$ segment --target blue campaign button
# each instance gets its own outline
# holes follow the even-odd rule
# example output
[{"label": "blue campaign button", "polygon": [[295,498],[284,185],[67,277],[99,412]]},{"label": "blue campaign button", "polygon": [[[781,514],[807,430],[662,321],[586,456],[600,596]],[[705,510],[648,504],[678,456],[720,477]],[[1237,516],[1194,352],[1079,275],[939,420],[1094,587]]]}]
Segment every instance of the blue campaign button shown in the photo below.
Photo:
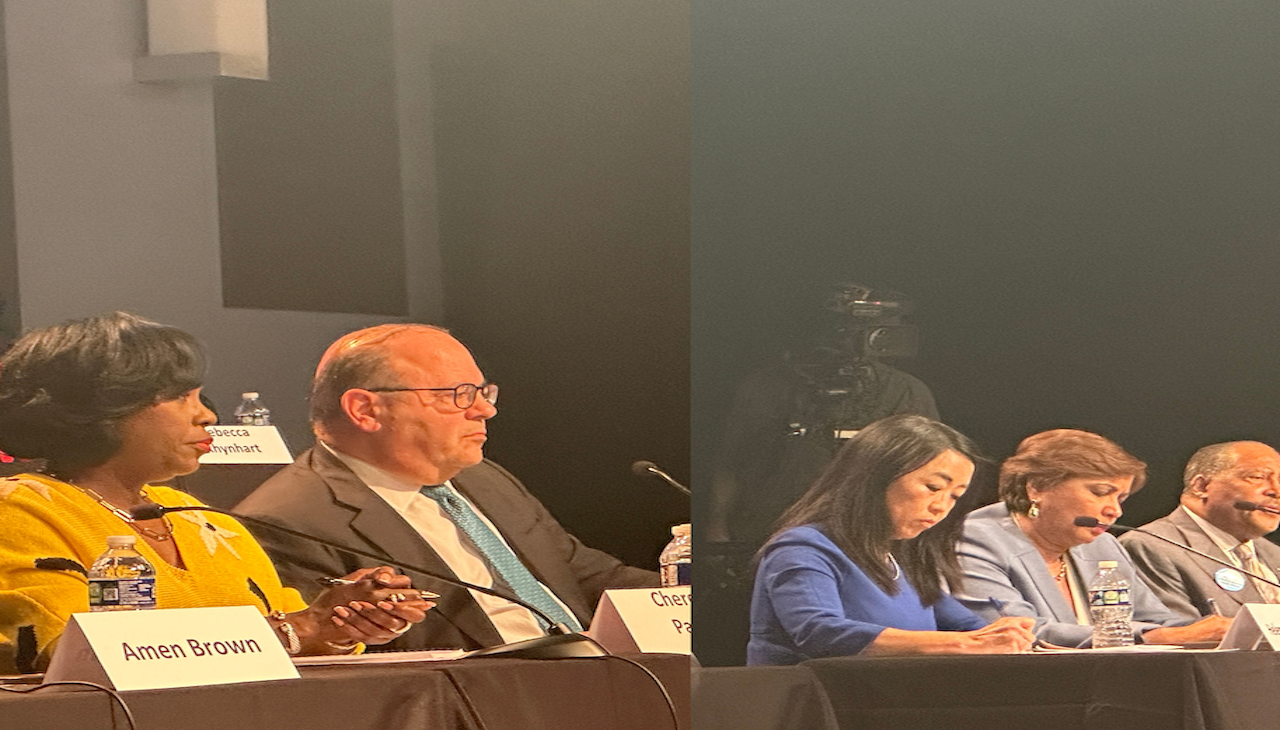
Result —
[{"label": "blue campaign button", "polygon": [[1244,576],[1239,572],[1233,569],[1224,567],[1216,571],[1214,575],[1215,582],[1223,589],[1229,591],[1238,591],[1243,589],[1246,584]]}]

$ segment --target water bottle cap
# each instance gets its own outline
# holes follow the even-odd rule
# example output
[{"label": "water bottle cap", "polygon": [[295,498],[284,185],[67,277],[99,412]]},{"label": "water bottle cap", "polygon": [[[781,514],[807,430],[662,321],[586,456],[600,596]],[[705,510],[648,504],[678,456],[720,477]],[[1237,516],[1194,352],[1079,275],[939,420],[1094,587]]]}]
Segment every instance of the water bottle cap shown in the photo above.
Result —
[{"label": "water bottle cap", "polygon": [[1098,564],[1099,569],[1113,569],[1118,566],[1118,562],[1111,560],[1106,560],[1102,561],[1099,561]]},{"label": "water bottle cap", "polygon": [[258,399],[261,395],[257,392],[242,392],[242,398],[247,400]]},{"label": "water bottle cap", "polygon": [[691,533],[691,525],[687,523],[673,526],[670,533],[674,536],[689,536]]},{"label": "water bottle cap", "polygon": [[113,549],[118,548],[131,548],[136,545],[137,535],[119,535],[117,536],[107,536],[107,543],[108,547]]}]

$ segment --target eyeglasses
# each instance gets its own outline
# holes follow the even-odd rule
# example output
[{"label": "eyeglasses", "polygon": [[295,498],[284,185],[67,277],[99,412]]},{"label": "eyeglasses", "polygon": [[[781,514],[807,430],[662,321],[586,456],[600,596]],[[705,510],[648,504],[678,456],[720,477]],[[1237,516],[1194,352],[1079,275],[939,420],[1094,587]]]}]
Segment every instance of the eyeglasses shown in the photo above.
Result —
[{"label": "eyeglasses", "polygon": [[366,388],[372,392],[402,392],[419,391],[452,392],[454,405],[460,409],[465,410],[472,407],[477,399],[477,395],[491,405],[495,404],[498,396],[498,385],[487,382],[479,385],[466,383],[450,388],[409,388],[405,387],[383,388]]}]

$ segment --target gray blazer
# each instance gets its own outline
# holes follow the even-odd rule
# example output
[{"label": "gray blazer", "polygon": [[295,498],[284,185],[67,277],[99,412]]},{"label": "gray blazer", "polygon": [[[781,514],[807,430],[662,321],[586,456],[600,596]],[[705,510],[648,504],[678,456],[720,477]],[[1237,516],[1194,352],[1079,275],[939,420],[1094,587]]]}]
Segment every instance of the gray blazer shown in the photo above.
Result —
[{"label": "gray blazer", "polygon": [[[1212,613],[1206,599],[1213,598],[1225,616],[1234,616],[1243,604],[1265,602],[1252,581],[1245,578],[1241,590],[1227,591],[1214,580],[1218,571],[1229,569],[1141,533],[1128,532],[1120,540],[1149,586],[1169,608],[1184,615],[1196,617]],[[1228,562],[1231,560],[1183,509],[1178,508],[1167,516],[1149,523],[1142,528]],[[1280,575],[1280,547],[1264,539],[1253,540],[1259,560]]]},{"label": "gray blazer", "polygon": [[[962,588],[952,593],[974,612],[990,621],[1002,615],[1035,617],[1037,638],[1047,642],[1067,646],[1088,646],[1091,640],[1092,627],[1077,623],[1073,608],[1058,588],[1041,555],[1015,522],[1003,502],[977,509],[966,517],[959,554],[965,578]],[[1187,625],[1193,621],[1167,609],[1137,576],[1128,556],[1115,538],[1104,533],[1090,543],[1073,547],[1069,551],[1082,583],[1087,584],[1097,574],[1099,560],[1114,560],[1130,582],[1134,614],[1133,628],[1136,636],[1153,627]]]},{"label": "gray blazer", "polygon": [[[263,484],[238,505],[235,511],[309,534],[453,577],[452,571],[409,524],[338,459],[318,444]],[[460,473],[451,483],[495,524],[530,571],[562,600],[586,626],[603,591],[610,587],[658,586],[658,573],[627,566],[608,554],[587,547],[565,531],[539,501],[507,471],[487,460]],[[400,638],[372,650],[414,650],[436,648],[473,649],[502,643],[499,633],[467,591],[408,570],[414,586],[442,594],[427,618]],[[254,534],[275,562],[284,583],[298,588],[309,601],[320,588],[317,577],[338,576],[378,563],[265,529]]]}]

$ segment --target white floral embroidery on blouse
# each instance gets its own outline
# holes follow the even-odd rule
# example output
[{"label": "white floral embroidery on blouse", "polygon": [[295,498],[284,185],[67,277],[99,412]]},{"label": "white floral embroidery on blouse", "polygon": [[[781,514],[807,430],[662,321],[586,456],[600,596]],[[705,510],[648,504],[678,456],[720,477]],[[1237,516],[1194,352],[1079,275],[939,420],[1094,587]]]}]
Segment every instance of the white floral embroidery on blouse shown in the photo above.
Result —
[{"label": "white floral embroidery on blouse", "polygon": [[18,487],[24,486],[39,494],[47,500],[51,500],[51,491],[48,486],[38,481],[27,479],[20,479],[16,477],[10,477],[0,481],[0,499],[6,498],[16,491]]},{"label": "white floral embroidery on blouse", "polygon": [[207,520],[204,516],[189,511],[170,513],[187,520],[201,527],[199,534],[210,556],[214,555],[219,545],[223,546],[234,556],[239,559],[241,558],[229,540],[230,538],[239,537],[240,533],[217,526]]}]

